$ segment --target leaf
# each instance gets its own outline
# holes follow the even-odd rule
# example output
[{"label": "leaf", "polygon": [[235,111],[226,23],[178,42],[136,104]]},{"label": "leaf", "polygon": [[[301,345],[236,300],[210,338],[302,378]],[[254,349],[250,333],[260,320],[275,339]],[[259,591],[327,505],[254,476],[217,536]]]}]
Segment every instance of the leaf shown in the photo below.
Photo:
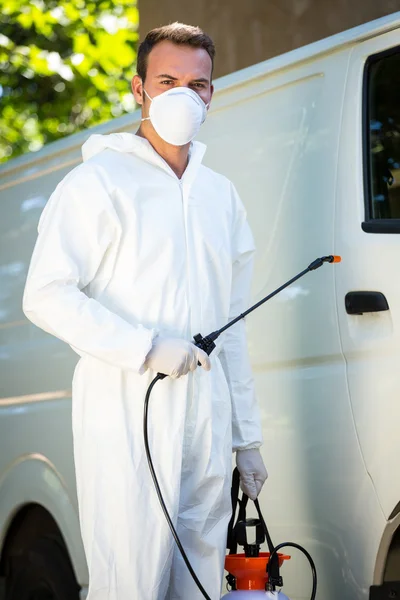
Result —
[{"label": "leaf", "polygon": [[16,21],[22,25],[25,29],[29,29],[32,25],[33,22],[32,17],[30,14],[22,13],[16,17]]},{"label": "leaf", "polygon": [[[138,13],[136,0],[64,0],[29,3],[24,0],[0,0],[0,60],[2,89],[0,119],[0,163],[22,153],[36,150],[43,144],[112,118],[114,112],[130,110],[131,105],[125,97],[130,94],[129,81],[134,71],[138,44]],[[58,67],[47,60],[48,55],[60,56],[60,64],[72,70],[75,78],[67,80],[57,73]],[[73,64],[71,57],[75,54],[84,54],[84,59],[78,64]]]}]

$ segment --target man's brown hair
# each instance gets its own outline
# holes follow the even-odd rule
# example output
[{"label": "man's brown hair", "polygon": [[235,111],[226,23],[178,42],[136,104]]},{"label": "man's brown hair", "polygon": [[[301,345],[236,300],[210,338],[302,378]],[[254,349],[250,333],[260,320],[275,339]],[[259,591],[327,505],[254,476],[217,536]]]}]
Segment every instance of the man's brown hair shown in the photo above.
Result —
[{"label": "man's brown hair", "polygon": [[212,62],[212,71],[214,66],[215,48],[212,40],[203,30],[198,27],[175,22],[171,24],[151,30],[147,35],[139,47],[137,58],[137,72],[144,83],[147,72],[147,63],[149,55],[154,46],[162,41],[167,40],[179,45],[188,45],[197,48],[202,48],[206,50],[210,57]]}]

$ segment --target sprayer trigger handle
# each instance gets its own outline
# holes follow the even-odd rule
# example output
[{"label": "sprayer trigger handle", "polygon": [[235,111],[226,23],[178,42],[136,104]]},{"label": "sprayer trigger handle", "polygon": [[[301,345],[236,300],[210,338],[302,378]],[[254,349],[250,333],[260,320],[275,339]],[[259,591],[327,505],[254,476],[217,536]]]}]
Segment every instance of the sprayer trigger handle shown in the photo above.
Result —
[{"label": "sprayer trigger handle", "polygon": [[[209,337],[208,336],[204,337],[199,333],[194,336],[194,344],[197,348],[198,347],[204,351],[207,355],[210,355],[215,348],[216,346],[213,340]],[[198,362],[198,366],[202,366],[200,362]]]}]

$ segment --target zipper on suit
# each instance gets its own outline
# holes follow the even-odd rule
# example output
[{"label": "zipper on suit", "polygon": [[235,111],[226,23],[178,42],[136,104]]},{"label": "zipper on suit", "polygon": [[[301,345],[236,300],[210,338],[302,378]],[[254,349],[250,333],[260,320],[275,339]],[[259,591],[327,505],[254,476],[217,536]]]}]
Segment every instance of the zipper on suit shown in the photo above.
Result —
[{"label": "zipper on suit", "polygon": [[191,289],[190,280],[189,257],[189,245],[188,241],[187,218],[187,204],[185,200],[182,180],[179,180],[179,186],[181,195],[181,199],[183,212],[183,216],[185,239],[185,248],[186,254],[185,258],[186,274],[186,288],[188,303],[188,321],[189,331],[187,331],[187,334],[190,338],[191,332]]},{"label": "zipper on suit", "polygon": [[[185,234],[185,248],[186,254],[185,258],[186,270],[186,288],[188,303],[188,325],[189,331],[186,331],[189,339],[191,335],[191,289],[190,280],[189,257],[188,229],[187,226],[187,203],[185,200],[182,179],[179,180],[179,185],[181,196]],[[188,431],[188,418],[190,421],[190,413],[192,409],[194,393],[193,385],[194,383],[194,379],[193,374],[189,373],[188,376],[188,400],[185,413],[185,429],[183,439],[184,441],[182,451],[182,461],[184,461],[188,450],[188,442],[190,442],[192,431]]]}]

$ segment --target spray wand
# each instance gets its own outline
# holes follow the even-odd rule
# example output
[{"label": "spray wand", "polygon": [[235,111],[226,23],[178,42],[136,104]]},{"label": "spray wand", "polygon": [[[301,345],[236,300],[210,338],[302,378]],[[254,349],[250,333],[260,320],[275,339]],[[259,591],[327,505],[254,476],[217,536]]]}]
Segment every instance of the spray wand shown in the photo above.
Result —
[{"label": "spray wand", "polygon": [[[157,382],[168,376],[159,372],[151,383],[147,391],[144,404],[144,412],[143,429],[145,446],[147,459],[150,471],[161,506],[175,541],[181,553],[183,559],[193,579],[206,600],[211,600],[210,596],[206,592],[193,569],[180,541],[164,501],[154,468],[149,445],[148,432],[148,418],[149,402],[152,390]],[[211,333],[204,337],[199,333],[194,336],[195,345],[210,355],[215,348],[215,340],[225,331],[276,295],[293,283],[311,271],[317,270],[325,263],[337,263],[341,262],[341,256],[329,255],[314,260],[308,267],[234,319],[221,328]],[[277,551],[285,546],[290,546],[305,550],[295,544],[288,543],[277,546],[271,555],[270,559],[275,558]],[[311,600],[314,600],[316,592],[316,577],[315,568],[312,568],[314,582]]]}]

